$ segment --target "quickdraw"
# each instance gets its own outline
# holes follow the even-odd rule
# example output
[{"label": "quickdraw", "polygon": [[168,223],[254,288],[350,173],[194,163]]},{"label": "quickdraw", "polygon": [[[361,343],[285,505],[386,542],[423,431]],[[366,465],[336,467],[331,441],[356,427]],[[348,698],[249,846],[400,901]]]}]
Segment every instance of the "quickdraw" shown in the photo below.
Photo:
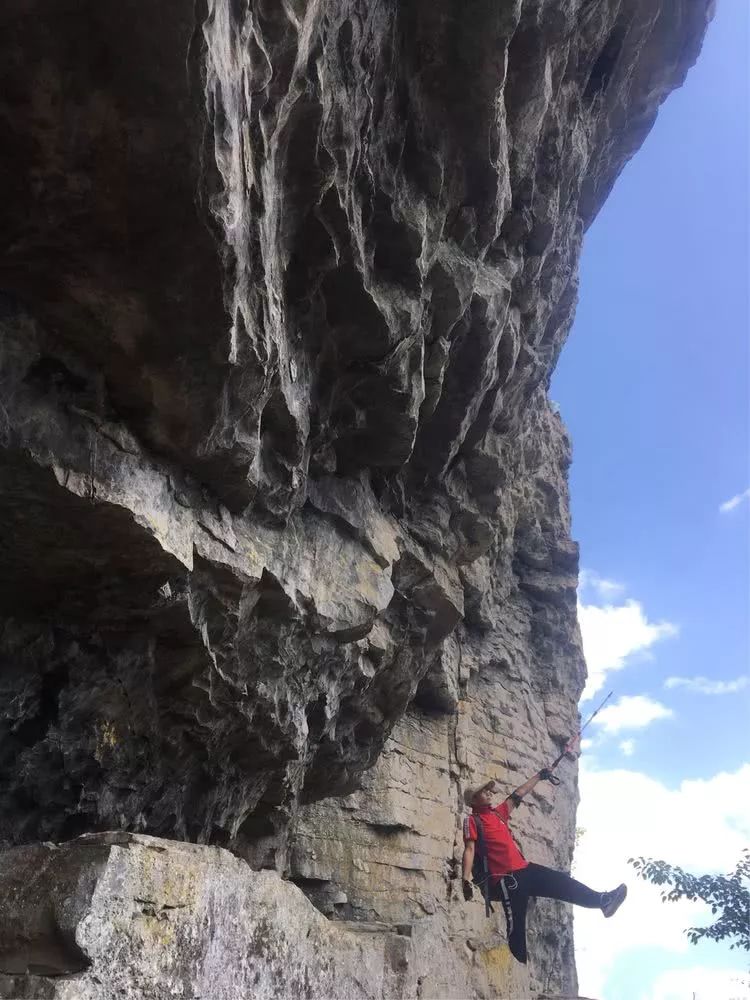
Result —
[{"label": "quickdraw", "polygon": [[[552,773],[565,757],[573,753],[575,745],[580,742],[581,736],[584,731],[612,696],[614,692],[610,691],[604,699],[583,725],[579,729],[577,733],[569,740],[563,750],[550,766],[548,769]],[[551,773],[548,779],[552,785],[559,785],[561,780]]]}]

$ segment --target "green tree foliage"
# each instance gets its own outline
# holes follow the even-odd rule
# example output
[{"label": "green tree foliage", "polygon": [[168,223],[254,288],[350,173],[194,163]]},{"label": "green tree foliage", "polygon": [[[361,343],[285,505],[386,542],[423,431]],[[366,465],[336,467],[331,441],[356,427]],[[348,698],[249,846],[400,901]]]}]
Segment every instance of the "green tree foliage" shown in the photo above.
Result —
[{"label": "green tree foliage", "polygon": [[717,941],[729,939],[731,948],[740,948],[750,951],[750,853],[750,849],[745,849],[734,871],[728,875],[693,875],[663,861],[633,857],[629,861],[640,877],[658,886],[664,886],[661,895],[662,901],[673,902],[683,898],[691,901],[700,900],[709,905],[714,916],[719,915],[714,923],[706,927],[694,927],[685,929],[690,941],[695,944],[703,937]]}]

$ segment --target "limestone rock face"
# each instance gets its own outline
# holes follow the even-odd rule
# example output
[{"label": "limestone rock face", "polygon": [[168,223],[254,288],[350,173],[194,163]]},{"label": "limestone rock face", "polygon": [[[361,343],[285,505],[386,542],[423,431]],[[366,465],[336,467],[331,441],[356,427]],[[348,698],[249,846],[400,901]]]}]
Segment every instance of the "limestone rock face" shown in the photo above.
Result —
[{"label": "limestone rock face", "polygon": [[14,1000],[109,1000],[113,997],[156,1000],[171,998],[226,1000],[248,997],[262,1000],[305,995],[312,1000],[366,1000],[415,995],[412,970],[413,941],[396,933],[353,932],[322,917],[297,889],[270,872],[257,872],[224,850],[124,834],[85,836],[61,847],[42,845],[16,848],[0,855],[0,888],[5,902],[0,920],[0,996]]},{"label": "limestone rock face", "polygon": [[[412,705],[393,730],[375,767],[365,775],[361,790],[345,798],[325,800],[301,809],[293,826],[289,859],[291,876],[322,912],[334,919],[377,921],[392,926],[428,923],[440,937],[440,962],[428,967],[422,979],[425,997],[463,997],[446,957],[450,956],[469,979],[472,995],[519,997],[576,993],[571,908],[544,900],[530,906],[528,925],[531,957],[527,968],[515,964],[505,944],[505,921],[499,906],[488,921],[482,901],[464,903],[460,884],[465,788],[496,777],[507,794],[556,755],[568,732],[574,731],[582,675],[579,638],[575,622],[576,560],[569,542],[565,472],[569,458],[568,442],[557,416],[540,405],[530,426],[517,439],[521,463],[510,503],[524,529],[516,531],[514,544],[484,570],[482,619],[464,621],[443,644],[440,657],[422,681]],[[539,785],[512,817],[510,825],[527,859],[569,871],[574,840],[577,791],[575,767],[566,761],[559,767],[560,786]]]},{"label": "limestone rock face", "polygon": [[[8,0],[0,14],[0,157],[3,182],[0,296],[0,842],[11,846],[112,828],[228,847],[245,860],[291,875],[329,915],[373,923],[430,921],[456,968],[443,981],[487,991],[506,989],[503,953],[481,946],[474,912],[453,901],[461,784],[478,775],[515,782],[561,746],[574,724],[584,671],[575,616],[577,549],[571,539],[565,481],[570,447],[545,390],[573,318],[581,235],[699,51],[710,0],[165,0],[156,7],[133,0]],[[566,865],[572,846],[575,774],[568,769],[565,788],[537,796],[520,829],[538,857]],[[542,983],[556,960],[565,990],[574,986],[569,925],[556,937],[539,907],[540,965],[517,991]]]},{"label": "limestone rock face", "polygon": [[154,1000],[226,1000],[304,997],[315,1000],[423,1000],[428,997],[523,996],[523,981],[499,949],[468,962],[478,946],[471,938],[463,956],[455,953],[442,918],[428,917],[414,925],[329,921],[314,908],[301,891],[273,872],[257,872],[226,850],[125,833],[85,835],[64,845],[36,844],[0,852],[0,890],[4,903],[0,916],[0,998],[10,1000]]}]

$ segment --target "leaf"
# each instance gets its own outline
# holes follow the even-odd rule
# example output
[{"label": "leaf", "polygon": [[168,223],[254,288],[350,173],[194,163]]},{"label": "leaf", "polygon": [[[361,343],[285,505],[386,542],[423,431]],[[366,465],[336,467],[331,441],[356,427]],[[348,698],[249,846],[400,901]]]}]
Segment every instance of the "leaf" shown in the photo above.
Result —
[{"label": "leaf", "polygon": [[629,862],[636,870],[639,877],[657,886],[666,886],[660,893],[661,902],[673,902],[683,899],[703,902],[710,906],[712,916],[716,918],[712,926],[701,928],[688,928],[685,932],[693,945],[704,938],[716,941],[728,939],[731,948],[738,947],[750,952],[750,922],[747,917],[750,912],[750,849],[745,849],[732,875],[694,875],[664,861],[640,858],[630,858]]}]

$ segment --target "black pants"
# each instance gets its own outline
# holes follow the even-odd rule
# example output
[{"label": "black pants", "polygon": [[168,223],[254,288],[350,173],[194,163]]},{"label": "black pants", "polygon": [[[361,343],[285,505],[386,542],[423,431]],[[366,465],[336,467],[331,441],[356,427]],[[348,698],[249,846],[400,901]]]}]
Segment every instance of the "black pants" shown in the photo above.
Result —
[{"label": "black pants", "polygon": [[491,899],[502,902],[507,922],[508,942],[511,952],[519,962],[526,963],[527,957],[525,924],[528,900],[533,897],[543,897],[571,903],[588,908],[597,908],[601,906],[601,895],[565,873],[531,862],[526,868],[518,870],[493,883],[490,890]]}]

